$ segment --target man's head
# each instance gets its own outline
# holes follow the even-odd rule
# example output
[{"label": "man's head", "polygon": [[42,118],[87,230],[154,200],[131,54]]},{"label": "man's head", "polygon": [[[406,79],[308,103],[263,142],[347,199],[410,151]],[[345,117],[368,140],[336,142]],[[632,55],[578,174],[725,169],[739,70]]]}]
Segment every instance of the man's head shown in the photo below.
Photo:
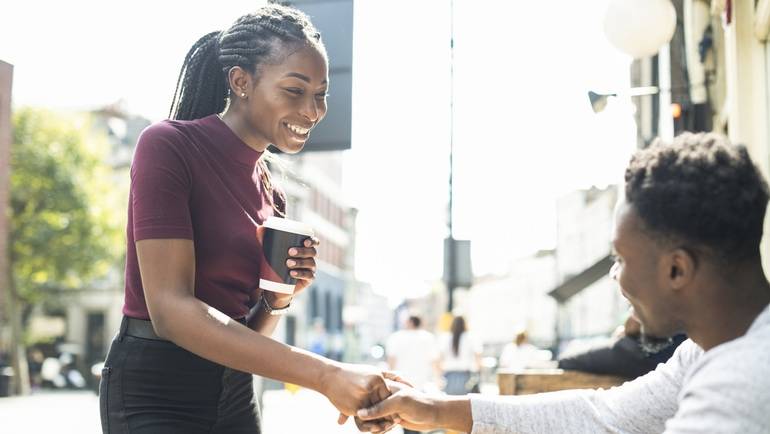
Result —
[{"label": "man's head", "polygon": [[616,210],[613,244],[617,260],[611,273],[632,305],[645,333],[658,336],[669,336],[683,329],[684,321],[683,314],[699,294],[695,292],[706,282],[698,279],[707,276],[728,277],[733,270],[758,258],[764,217],[768,198],[767,185],[749,157],[745,147],[732,145],[723,137],[715,134],[682,134],[669,144],[659,141],[633,155],[625,174],[625,195]]},{"label": "man's head", "polygon": [[407,319],[406,324],[406,328],[409,329],[419,329],[421,325],[422,321],[420,317],[416,315],[410,315]]}]

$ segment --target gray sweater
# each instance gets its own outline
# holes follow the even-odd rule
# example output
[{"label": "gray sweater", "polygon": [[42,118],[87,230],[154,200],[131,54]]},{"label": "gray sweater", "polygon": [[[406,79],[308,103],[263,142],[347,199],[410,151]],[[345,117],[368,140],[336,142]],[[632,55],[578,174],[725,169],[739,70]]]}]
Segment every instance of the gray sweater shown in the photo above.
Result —
[{"label": "gray sweater", "polygon": [[608,390],[574,390],[523,396],[471,396],[473,424],[472,434],[587,433],[713,433],[770,434],[770,305],[760,313],[744,336],[717,346],[705,352],[689,339],[681,344],[669,361],[647,375]]}]

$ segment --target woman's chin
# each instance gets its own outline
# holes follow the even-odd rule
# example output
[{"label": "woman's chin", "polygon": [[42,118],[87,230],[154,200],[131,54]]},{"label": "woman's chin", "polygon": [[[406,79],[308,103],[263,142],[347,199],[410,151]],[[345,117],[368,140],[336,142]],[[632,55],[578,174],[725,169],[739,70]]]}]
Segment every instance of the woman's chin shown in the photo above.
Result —
[{"label": "woman's chin", "polygon": [[287,154],[295,154],[299,152],[304,148],[305,142],[295,142],[287,143],[282,143],[272,145],[281,152]]}]

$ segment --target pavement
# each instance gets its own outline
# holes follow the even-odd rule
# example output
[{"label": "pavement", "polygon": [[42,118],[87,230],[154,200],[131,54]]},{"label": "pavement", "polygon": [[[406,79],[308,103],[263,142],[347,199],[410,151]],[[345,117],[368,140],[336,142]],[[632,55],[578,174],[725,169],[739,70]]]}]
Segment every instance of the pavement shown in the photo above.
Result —
[{"label": "pavement", "polygon": [[23,397],[6,397],[0,398],[0,433],[7,434],[100,434],[99,399],[92,391],[51,391],[45,390]]},{"label": "pavement", "polygon": [[[25,397],[8,397],[0,398],[0,434],[100,434],[99,399],[92,391],[52,391],[44,390]],[[263,393],[263,434],[309,433],[320,434],[350,434],[359,432],[351,419],[343,426],[336,424],[338,412],[324,396],[306,389],[268,390]],[[401,428],[396,428],[390,433],[401,434]]]}]

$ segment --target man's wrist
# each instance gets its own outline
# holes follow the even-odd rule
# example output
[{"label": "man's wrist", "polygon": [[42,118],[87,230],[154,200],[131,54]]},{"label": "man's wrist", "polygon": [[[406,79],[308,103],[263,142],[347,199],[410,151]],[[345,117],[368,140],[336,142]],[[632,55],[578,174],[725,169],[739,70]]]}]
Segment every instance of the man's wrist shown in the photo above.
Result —
[{"label": "man's wrist", "polygon": [[452,430],[464,432],[470,432],[472,427],[472,419],[470,399],[468,396],[446,396],[438,398],[433,415],[434,421],[433,425]]}]

